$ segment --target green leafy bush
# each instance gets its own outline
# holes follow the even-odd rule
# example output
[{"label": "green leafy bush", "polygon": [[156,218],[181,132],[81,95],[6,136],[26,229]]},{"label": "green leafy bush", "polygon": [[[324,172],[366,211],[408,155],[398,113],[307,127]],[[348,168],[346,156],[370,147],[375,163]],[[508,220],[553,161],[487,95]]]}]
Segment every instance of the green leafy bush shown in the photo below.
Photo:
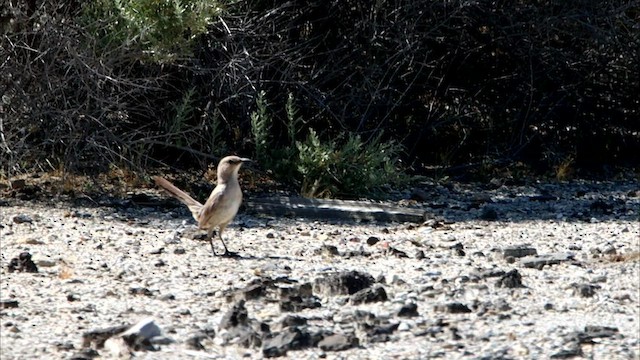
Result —
[{"label": "green leafy bush", "polygon": [[260,92],[256,102],[256,110],[251,115],[252,132],[256,151],[255,158],[278,178],[290,181],[294,178],[300,186],[302,195],[309,197],[328,197],[339,196],[356,197],[364,195],[371,195],[380,190],[386,185],[405,183],[409,178],[398,169],[399,157],[402,147],[393,141],[383,142],[380,134],[364,142],[359,134],[349,133],[334,140],[323,141],[314,129],[310,128],[304,141],[295,140],[305,123],[298,115],[293,96],[289,94],[285,109],[287,120],[286,126],[287,138],[283,146],[278,146],[272,133],[272,119],[265,100],[265,92]]},{"label": "green leafy bush", "polygon": [[201,0],[193,1],[171,0],[98,0],[85,3],[83,10],[81,20],[93,34],[97,34],[98,45],[102,48],[108,49],[114,46],[138,46],[157,60],[165,60],[190,54],[190,42],[195,36],[205,32],[212,19],[222,12],[221,3],[214,1]]},{"label": "green leafy bush", "polygon": [[357,197],[365,195],[374,195],[382,190],[384,186],[406,183],[410,178],[398,169],[401,146],[392,141],[383,143],[379,135],[365,142],[360,135],[350,133],[336,140],[322,142],[315,130],[311,129],[305,141],[296,143],[298,151],[297,169],[302,177],[302,195],[310,197],[332,197],[337,195],[351,197]]}]

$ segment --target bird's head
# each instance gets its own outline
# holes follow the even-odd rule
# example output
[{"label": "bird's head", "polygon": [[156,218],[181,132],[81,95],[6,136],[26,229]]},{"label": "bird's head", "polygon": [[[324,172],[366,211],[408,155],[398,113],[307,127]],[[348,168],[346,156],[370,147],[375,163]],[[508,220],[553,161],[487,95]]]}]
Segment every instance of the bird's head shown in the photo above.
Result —
[{"label": "bird's head", "polygon": [[226,156],[220,161],[218,165],[217,172],[218,182],[224,182],[228,181],[231,177],[237,177],[238,172],[242,164],[246,162],[251,162],[251,159],[238,157],[239,156]]}]

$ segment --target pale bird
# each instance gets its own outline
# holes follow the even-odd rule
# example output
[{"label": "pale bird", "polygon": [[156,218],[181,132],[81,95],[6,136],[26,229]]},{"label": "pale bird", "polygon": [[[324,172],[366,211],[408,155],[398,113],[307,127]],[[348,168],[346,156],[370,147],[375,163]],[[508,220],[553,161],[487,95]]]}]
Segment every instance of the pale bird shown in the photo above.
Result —
[{"label": "pale bird", "polygon": [[217,256],[213,243],[213,230],[218,227],[218,236],[224,247],[224,252],[221,256],[227,256],[231,254],[228,250],[222,236],[223,231],[234,218],[241,204],[243,195],[238,180],[238,172],[242,164],[251,160],[247,158],[243,158],[236,156],[227,156],[220,161],[217,168],[217,184],[206,201],[203,205],[162,177],[154,177],[155,183],[187,206],[191,212],[200,229],[207,230],[207,238],[210,242],[213,254]]}]

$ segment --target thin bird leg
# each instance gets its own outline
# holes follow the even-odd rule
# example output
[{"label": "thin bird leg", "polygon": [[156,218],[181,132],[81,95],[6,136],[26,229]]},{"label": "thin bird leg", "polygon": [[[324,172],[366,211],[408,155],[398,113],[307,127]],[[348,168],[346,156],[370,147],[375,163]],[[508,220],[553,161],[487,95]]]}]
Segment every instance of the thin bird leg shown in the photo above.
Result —
[{"label": "thin bird leg", "polygon": [[208,229],[207,237],[210,242],[211,247],[213,255],[216,256],[217,256],[213,243],[213,228],[209,230]]},{"label": "thin bird leg", "polygon": [[225,252],[221,255],[223,256],[227,255],[231,252],[229,252],[223,239],[222,238],[222,233],[225,227],[224,225],[221,225],[218,232],[218,236],[224,247]]}]

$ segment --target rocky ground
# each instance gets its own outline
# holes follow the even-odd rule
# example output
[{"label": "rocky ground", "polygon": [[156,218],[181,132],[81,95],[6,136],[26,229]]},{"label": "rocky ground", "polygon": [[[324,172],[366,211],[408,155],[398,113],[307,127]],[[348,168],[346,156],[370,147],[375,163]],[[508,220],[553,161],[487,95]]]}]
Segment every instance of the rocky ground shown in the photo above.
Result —
[{"label": "rocky ground", "polygon": [[500,185],[427,185],[402,195],[397,204],[426,210],[425,223],[390,223],[260,217],[243,210],[225,234],[229,248],[240,253],[238,258],[214,257],[184,209],[140,204],[130,200],[62,201],[22,200],[19,191],[0,201],[1,286],[0,291],[0,359],[76,359],[128,357],[130,352],[142,359],[257,358],[279,356],[300,358],[399,359],[532,359],[553,358],[640,359],[640,190],[636,181],[611,183],[579,182],[560,184]]}]

